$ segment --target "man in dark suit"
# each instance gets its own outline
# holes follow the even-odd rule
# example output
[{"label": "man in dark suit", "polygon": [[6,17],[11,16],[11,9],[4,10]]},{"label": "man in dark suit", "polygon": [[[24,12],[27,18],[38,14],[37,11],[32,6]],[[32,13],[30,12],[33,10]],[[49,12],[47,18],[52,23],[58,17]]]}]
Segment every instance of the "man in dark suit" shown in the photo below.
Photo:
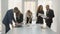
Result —
[{"label": "man in dark suit", "polygon": [[12,24],[12,19],[15,23],[16,21],[14,18],[14,11],[16,13],[18,9],[16,6],[14,9],[12,9],[8,10],[2,22],[5,26],[6,28],[4,29],[6,29],[5,33],[7,33],[10,29],[9,24]]},{"label": "man in dark suit", "polygon": [[46,25],[50,28],[53,21],[54,13],[54,11],[48,7],[50,6],[48,5],[46,5],[46,11],[47,9],[46,14],[47,18],[46,19]]}]

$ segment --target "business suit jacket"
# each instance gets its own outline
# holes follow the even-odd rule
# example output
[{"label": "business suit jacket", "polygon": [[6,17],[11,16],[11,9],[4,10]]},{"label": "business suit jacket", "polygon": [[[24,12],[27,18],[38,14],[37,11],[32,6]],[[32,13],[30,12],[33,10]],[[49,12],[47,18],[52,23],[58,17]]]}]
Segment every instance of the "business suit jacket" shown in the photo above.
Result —
[{"label": "business suit jacket", "polygon": [[16,21],[19,23],[23,22],[23,14],[20,14],[18,18],[18,16],[16,16]]},{"label": "business suit jacket", "polygon": [[44,13],[43,9],[42,11],[38,11],[36,15],[37,17],[37,22],[35,23],[39,24],[43,24],[43,18],[40,16],[38,16],[39,13],[44,14]]},{"label": "business suit jacket", "polygon": [[10,29],[9,24],[12,24],[12,19],[15,23],[16,22],[14,18],[13,9],[9,9],[11,10],[8,10],[5,16],[2,21],[2,22],[5,26],[6,27],[5,30],[6,28],[5,33],[7,33]]},{"label": "business suit jacket", "polygon": [[48,9],[50,10],[46,12],[46,16],[50,18],[48,19],[46,19],[46,23],[52,23],[53,22],[54,12],[52,9]]},{"label": "business suit jacket", "polygon": [[11,10],[8,10],[2,22],[4,22],[2,23],[6,25],[11,23],[12,25],[12,20],[15,22],[13,11],[13,9],[9,9]]}]

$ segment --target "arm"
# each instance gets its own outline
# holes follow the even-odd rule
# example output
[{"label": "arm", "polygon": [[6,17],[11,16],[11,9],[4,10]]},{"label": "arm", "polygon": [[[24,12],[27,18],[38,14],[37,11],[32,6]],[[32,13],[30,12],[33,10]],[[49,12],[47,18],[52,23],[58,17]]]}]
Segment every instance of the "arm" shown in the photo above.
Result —
[{"label": "arm", "polygon": [[13,17],[12,17],[14,22],[16,23],[16,21],[14,17],[14,14]]},{"label": "arm", "polygon": [[36,14],[36,17],[38,17],[38,11]]},{"label": "arm", "polygon": [[54,13],[53,10],[49,10],[48,16],[47,14],[48,19],[52,19],[54,17]]},{"label": "arm", "polygon": [[41,13],[44,14],[44,11]]},{"label": "arm", "polygon": [[13,10],[9,10],[8,15],[9,22],[12,24],[12,19],[15,23],[16,22],[14,18]]},{"label": "arm", "polygon": [[52,13],[52,18],[55,17],[53,9],[52,11],[51,15]]},{"label": "arm", "polygon": [[21,22],[23,22],[23,14],[21,14],[20,19],[21,17]]},{"label": "arm", "polygon": [[50,17],[48,18],[53,18],[54,16],[54,11],[52,9],[50,12]]}]

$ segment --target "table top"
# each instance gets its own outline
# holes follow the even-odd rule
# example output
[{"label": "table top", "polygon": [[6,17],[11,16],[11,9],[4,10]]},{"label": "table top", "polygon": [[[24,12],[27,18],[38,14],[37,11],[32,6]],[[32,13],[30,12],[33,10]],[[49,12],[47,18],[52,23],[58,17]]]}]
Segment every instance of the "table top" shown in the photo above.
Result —
[{"label": "table top", "polygon": [[7,33],[8,34],[57,34],[49,28],[48,27],[44,28],[41,28],[41,26],[37,24],[35,25],[26,25],[22,27],[18,27],[14,28]]}]

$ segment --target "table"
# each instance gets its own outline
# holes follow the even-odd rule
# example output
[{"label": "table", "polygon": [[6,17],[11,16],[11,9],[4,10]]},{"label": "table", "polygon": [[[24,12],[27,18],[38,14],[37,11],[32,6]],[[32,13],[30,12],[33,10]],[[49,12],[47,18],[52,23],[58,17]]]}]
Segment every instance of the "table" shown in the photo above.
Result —
[{"label": "table", "polygon": [[25,25],[22,27],[14,28],[7,33],[8,34],[55,34],[57,33],[51,30],[51,29],[47,27],[45,28],[41,28],[40,24],[34,24],[36,25],[31,25],[29,26]]}]

